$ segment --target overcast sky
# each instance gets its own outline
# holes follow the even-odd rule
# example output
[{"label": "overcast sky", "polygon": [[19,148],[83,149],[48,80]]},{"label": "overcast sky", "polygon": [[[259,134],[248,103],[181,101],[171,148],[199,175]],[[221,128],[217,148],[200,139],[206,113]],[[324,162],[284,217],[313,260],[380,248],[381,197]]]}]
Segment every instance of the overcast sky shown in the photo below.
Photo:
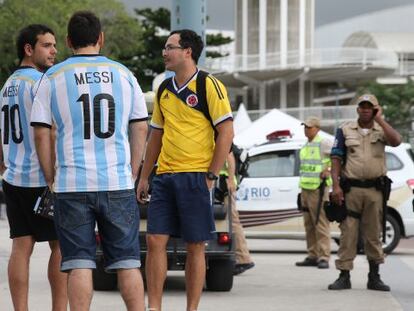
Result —
[{"label": "overcast sky", "polygon": [[[315,13],[315,25],[316,27],[369,12],[375,11],[401,5],[412,4],[414,0],[316,0]],[[234,29],[234,0],[207,0],[207,14],[209,18],[207,25],[209,29],[230,30]],[[141,8],[150,7],[155,8],[161,6],[171,8],[171,0],[122,0],[131,11],[133,7]]]}]

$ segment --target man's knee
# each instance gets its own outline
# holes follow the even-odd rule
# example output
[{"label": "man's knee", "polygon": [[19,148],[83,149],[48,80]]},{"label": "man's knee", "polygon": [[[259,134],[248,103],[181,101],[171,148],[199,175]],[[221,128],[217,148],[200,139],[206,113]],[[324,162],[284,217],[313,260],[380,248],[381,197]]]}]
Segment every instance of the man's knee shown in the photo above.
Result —
[{"label": "man's knee", "polygon": [[169,236],[165,235],[153,234],[147,234],[146,238],[148,250],[151,251],[164,251],[168,242]]},{"label": "man's knee", "polygon": [[204,253],[205,247],[205,242],[193,242],[191,243],[187,243],[187,251],[188,255],[196,255],[202,253]]}]

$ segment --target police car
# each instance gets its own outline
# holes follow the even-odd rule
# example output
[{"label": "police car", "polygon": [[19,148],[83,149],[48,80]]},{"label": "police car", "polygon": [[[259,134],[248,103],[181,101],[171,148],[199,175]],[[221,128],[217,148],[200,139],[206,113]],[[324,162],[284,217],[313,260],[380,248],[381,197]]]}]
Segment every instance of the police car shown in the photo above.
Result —
[{"label": "police car", "polygon": [[[240,183],[237,195],[237,208],[247,237],[256,238],[304,239],[305,235],[302,214],[297,208],[297,195],[299,191],[299,150],[307,142],[303,139],[298,140],[292,139],[289,131],[276,131],[267,136],[269,142],[249,148],[245,176]],[[399,243],[400,239],[414,236],[414,203],[413,199],[414,179],[414,156],[409,144],[402,143],[398,148],[386,147],[386,163],[389,177],[393,180],[391,196],[388,202],[388,211],[386,227],[387,238],[383,247],[386,253],[391,253]],[[339,237],[339,230],[337,225],[332,224],[332,236],[337,242]]]}]

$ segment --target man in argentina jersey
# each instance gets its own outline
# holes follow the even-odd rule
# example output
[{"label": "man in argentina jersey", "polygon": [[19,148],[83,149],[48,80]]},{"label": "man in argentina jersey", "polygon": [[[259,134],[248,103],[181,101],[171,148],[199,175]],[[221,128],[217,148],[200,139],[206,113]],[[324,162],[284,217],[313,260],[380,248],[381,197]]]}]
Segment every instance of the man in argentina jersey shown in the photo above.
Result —
[{"label": "man in argentina jersey", "polygon": [[53,310],[66,310],[67,304],[66,284],[67,276],[59,271],[61,256],[53,221],[36,215],[33,210],[37,200],[44,190],[46,185],[45,179],[40,167],[33,140],[33,131],[29,124],[32,111],[32,106],[38,82],[42,76],[42,71],[53,65],[57,51],[55,38],[52,30],[47,25],[33,24],[21,29],[17,39],[17,53],[21,64],[8,79],[0,92],[1,119],[0,124],[1,136],[0,162],[3,187],[7,208],[7,213],[10,230],[10,237],[13,241],[8,267],[9,286],[13,303],[15,310],[28,310],[29,268],[31,255],[35,242],[48,241],[51,251],[49,262],[49,281],[51,287]]},{"label": "man in argentina jersey", "polygon": [[[211,191],[215,180],[229,153],[233,137],[233,129],[232,114],[225,87],[217,79],[210,75],[206,77],[205,90],[198,90],[196,81],[199,73],[197,63],[203,48],[202,38],[190,30],[179,30],[171,33],[163,50],[163,55],[166,69],[175,72],[175,77],[169,79],[166,88],[162,92],[159,102],[155,101],[151,125],[151,132],[148,143],[142,172],[137,191],[138,199],[143,203],[148,191],[148,177],[158,159],[158,169],[152,183],[152,191],[148,211],[147,243],[148,247],[146,262],[147,284],[149,307],[153,310],[161,310],[162,291],[167,269],[166,248],[169,236],[181,236],[186,243],[187,249],[186,266],[187,310],[197,310],[205,278],[206,267],[205,258],[205,241],[214,239],[216,235],[212,205]],[[203,104],[207,106],[211,124],[200,108]],[[206,103],[198,102],[203,95],[199,92],[206,92]],[[218,133],[214,140],[214,131]]]},{"label": "man in argentina jersey", "polygon": [[[117,271],[119,287],[128,310],[144,310],[144,294],[142,278],[139,269],[140,265],[139,240],[139,213],[133,185],[142,157],[147,131],[147,120],[148,116],[143,94],[134,76],[126,67],[99,54],[104,42],[104,38],[99,19],[92,12],[82,11],[74,14],[68,24],[68,45],[74,52],[73,56],[48,70],[40,85],[34,104],[31,123],[35,128],[36,149],[48,184],[53,185],[56,193],[55,210],[55,221],[62,252],[62,261],[61,270],[69,273],[68,287],[69,303],[83,310],[89,309],[93,293],[92,286],[92,269],[96,268],[95,257],[96,245],[94,229],[97,223],[103,246],[106,271]],[[50,128],[54,122],[56,129],[56,174],[50,157],[51,143],[49,138]]]}]

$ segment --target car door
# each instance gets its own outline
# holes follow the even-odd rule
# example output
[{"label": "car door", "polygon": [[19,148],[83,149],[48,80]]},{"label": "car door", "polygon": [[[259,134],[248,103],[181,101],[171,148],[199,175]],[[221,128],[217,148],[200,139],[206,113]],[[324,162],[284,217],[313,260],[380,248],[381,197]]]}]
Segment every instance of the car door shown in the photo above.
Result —
[{"label": "car door", "polygon": [[[237,207],[241,216],[242,221],[244,226],[281,222],[289,219],[297,222],[298,211],[296,201],[298,190],[298,185],[299,179],[298,175],[297,150],[280,150],[259,154],[249,158],[249,166],[247,172],[247,176],[242,180],[237,193]],[[296,223],[292,227],[296,227]]]}]

